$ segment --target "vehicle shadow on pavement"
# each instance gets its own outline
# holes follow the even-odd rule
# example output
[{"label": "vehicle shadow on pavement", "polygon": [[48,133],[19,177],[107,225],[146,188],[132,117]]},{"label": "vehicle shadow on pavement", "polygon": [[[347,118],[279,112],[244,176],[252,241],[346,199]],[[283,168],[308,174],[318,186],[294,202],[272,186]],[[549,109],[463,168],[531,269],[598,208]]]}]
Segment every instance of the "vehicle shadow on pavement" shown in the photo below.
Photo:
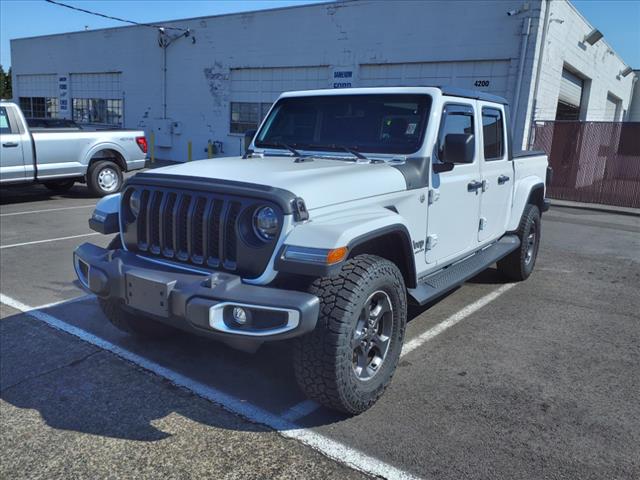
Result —
[{"label": "vehicle shadow on pavement", "polygon": [[[501,285],[509,282],[509,280],[502,276],[495,267],[484,270],[479,274],[464,283],[483,285]],[[461,286],[452,289],[442,295],[422,306],[413,304],[409,304],[408,315],[408,322],[410,322],[426,312],[439,303],[459,290]]]},{"label": "vehicle shadow on pavement", "polygon": [[[154,426],[155,421],[174,413],[220,428],[262,429],[246,422],[211,424],[209,415],[197,417],[190,411],[189,404],[194,395],[159,376],[142,373],[140,369],[108,352],[49,327],[22,313],[1,319],[2,361],[0,367],[0,398],[18,408],[36,410],[47,424],[54,428],[110,437],[146,441],[162,440],[168,435]],[[156,341],[140,340],[121,333],[109,324],[98,307],[95,297],[73,303],[47,308],[44,312],[198,383],[256,406],[272,414],[279,415],[306,399],[296,385],[291,356],[291,344],[286,342],[265,345],[254,354],[240,352],[212,340],[177,331],[170,340]],[[349,417],[321,408],[300,421],[307,428],[342,422]],[[471,283],[505,283],[495,270],[489,270],[472,279]],[[432,303],[408,310],[410,322],[454,292],[450,292]]]},{"label": "vehicle shadow on pavement", "polygon": [[[260,431],[265,429],[247,422],[228,422],[227,415],[214,415],[191,408],[194,394],[169,382],[161,377],[144,372],[110,353],[43,325],[23,314],[17,314],[0,320],[2,344],[2,359],[0,371],[0,398],[17,408],[36,410],[46,424],[53,428],[116,438],[143,441],[159,441],[170,435],[154,427],[154,422],[173,414],[182,415],[195,421],[216,427]],[[198,339],[185,334],[179,335],[171,342],[174,346],[168,349],[173,354],[178,351],[174,344],[191,344],[181,352],[184,361],[191,361],[195,358],[223,358],[225,363],[238,365],[236,371],[245,371],[246,375],[237,375],[233,382],[227,378],[222,385],[209,382],[213,388],[223,390],[232,383],[241,384],[251,380],[252,376],[259,374],[275,382],[274,389],[279,389],[284,384],[295,385],[284,348],[265,348],[254,356],[245,355],[215,344],[208,346],[217,349],[217,355],[206,355]],[[144,349],[151,350],[168,346],[169,342],[150,342],[155,344],[143,346],[143,342],[135,341],[138,350]],[[256,398],[238,397],[257,404]],[[270,393],[253,391],[253,397]],[[218,418],[226,420],[218,424],[210,421]],[[261,389],[260,384],[246,391]],[[179,365],[174,365],[174,371],[182,370]],[[199,378],[200,374],[194,371],[192,377]],[[156,355],[149,351],[151,359]]]},{"label": "vehicle shadow on pavement", "polygon": [[97,201],[97,197],[89,192],[86,186],[81,184],[77,184],[71,190],[64,192],[58,192],[52,191],[41,185],[31,185],[27,187],[3,187],[0,193],[0,205],[6,205],[26,203],[43,202],[54,199],[89,199]]},{"label": "vehicle shadow on pavement", "polygon": [[507,278],[499,273],[496,267],[492,267],[483,271],[474,277],[468,280],[466,283],[474,284],[495,285],[500,285],[511,282]]}]

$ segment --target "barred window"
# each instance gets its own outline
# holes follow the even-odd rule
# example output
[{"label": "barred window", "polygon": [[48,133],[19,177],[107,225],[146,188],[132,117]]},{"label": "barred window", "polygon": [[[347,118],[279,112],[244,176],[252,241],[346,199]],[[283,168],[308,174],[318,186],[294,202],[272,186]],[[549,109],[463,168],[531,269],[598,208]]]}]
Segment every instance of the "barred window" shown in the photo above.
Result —
[{"label": "barred window", "polygon": [[19,97],[19,104],[26,118],[58,118],[59,114],[59,101],[57,97]]},{"label": "barred window", "polygon": [[76,122],[81,123],[102,124],[116,126],[122,126],[123,102],[121,99],[102,99],[74,98],[72,103],[73,105],[73,118]]},{"label": "barred window", "polygon": [[231,102],[231,112],[230,133],[238,133],[242,134],[248,131],[257,129],[262,120],[268,112],[272,104],[270,103],[244,102]]}]

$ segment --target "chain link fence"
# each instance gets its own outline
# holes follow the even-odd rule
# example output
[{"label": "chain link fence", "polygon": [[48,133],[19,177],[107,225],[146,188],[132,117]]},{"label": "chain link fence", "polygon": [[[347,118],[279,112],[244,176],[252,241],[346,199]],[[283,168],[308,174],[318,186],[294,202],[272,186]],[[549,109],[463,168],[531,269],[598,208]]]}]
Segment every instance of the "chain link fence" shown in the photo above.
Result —
[{"label": "chain link fence", "polygon": [[569,121],[551,121],[549,122],[537,122],[533,130],[534,137],[533,148],[545,151],[549,157],[549,162],[553,169],[553,178],[547,193],[550,198],[629,207],[640,208],[640,122],[591,122]]}]

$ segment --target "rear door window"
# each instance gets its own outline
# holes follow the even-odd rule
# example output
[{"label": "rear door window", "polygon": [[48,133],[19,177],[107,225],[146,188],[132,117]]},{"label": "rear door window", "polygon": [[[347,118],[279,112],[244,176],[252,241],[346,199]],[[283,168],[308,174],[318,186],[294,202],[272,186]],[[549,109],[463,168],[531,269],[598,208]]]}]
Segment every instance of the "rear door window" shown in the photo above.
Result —
[{"label": "rear door window", "polygon": [[7,112],[5,107],[0,107],[0,134],[8,134],[12,133],[11,127],[8,118]]},{"label": "rear door window", "polygon": [[504,128],[503,115],[501,110],[493,108],[483,108],[482,111],[484,154],[484,159],[488,161],[503,159],[505,151],[504,144]]}]

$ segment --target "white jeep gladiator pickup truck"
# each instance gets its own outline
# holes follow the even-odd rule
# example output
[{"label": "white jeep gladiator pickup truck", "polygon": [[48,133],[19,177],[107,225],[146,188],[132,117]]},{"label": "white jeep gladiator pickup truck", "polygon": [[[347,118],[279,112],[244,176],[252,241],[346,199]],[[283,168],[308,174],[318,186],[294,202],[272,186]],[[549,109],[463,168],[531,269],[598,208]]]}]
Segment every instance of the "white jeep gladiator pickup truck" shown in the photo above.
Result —
[{"label": "white jeep gladiator pickup truck", "polygon": [[143,168],[146,160],[147,142],[143,131],[117,130],[83,131],[69,128],[53,129],[30,129],[19,107],[13,103],[0,101],[0,182],[2,186],[35,182],[44,184],[48,188],[55,191],[64,191],[70,189],[76,181],[86,182],[93,195],[102,196],[119,191],[123,183],[123,171],[129,171]]},{"label": "white jeep gladiator pickup truck", "polygon": [[244,157],[197,161],[137,174],[126,182],[123,192],[100,200],[89,222],[92,228],[104,234],[119,233],[107,249],[86,243],[75,249],[74,264],[80,283],[96,295],[107,318],[123,331],[142,336],[167,336],[179,328],[217,339],[240,349],[254,350],[264,342],[293,339],[294,367],[300,387],[311,398],[328,407],[352,414],[363,412],[377,400],[391,380],[401,352],[409,302],[425,305],[493,264],[509,280],[524,280],[532,273],[540,241],[542,212],[546,210],[545,189],[548,159],[541,153],[513,154],[510,140],[508,110],[504,99],[482,93],[449,88],[417,87],[306,91],[283,94],[269,112]]}]

